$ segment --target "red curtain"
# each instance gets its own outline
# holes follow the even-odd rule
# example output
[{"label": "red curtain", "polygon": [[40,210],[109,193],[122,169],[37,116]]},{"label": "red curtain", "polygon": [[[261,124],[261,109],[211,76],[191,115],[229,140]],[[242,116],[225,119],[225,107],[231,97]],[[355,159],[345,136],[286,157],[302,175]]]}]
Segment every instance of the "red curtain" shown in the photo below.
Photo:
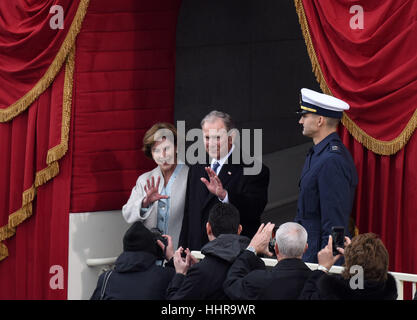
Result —
[{"label": "red curtain", "polygon": [[350,135],[346,128],[341,128],[340,133],[343,141],[352,153],[359,177],[355,207],[353,213],[356,218],[356,223],[360,233],[373,232],[380,235],[390,254],[390,270],[417,274],[417,261],[412,258],[417,252],[417,242],[414,235],[417,227],[417,204],[415,197],[417,190],[417,168],[416,164],[417,154],[417,138],[414,134],[405,147],[394,155],[390,156],[384,156],[378,155],[366,149]]},{"label": "red curtain", "polygon": [[[33,1],[17,0],[15,1],[1,1],[0,6],[0,117],[0,122],[9,121],[28,108],[33,101],[51,84],[64,62],[74,42],[81,25],[89,0],[48,0],[44,1],[38,0]],[[55,24],[58,12],[55,8],[61,8],[63,17],[62,30]]]},{"label": "red curtain", "polygon": [[[340,130],[343,141],[352,153],[359,176],[359,181],[354,212],[359,232],[373,232],[380,235],[390,254],[390,271],[417,273],[417,260],[412,258],[417,254],[416,242],[413,231],[417,229],[417,203],[414,198],[417,190],[417,138],[413,135],[416,125],[417,87],[417,2],[410,0],[370,0],[361,2],[346,0],[342,1],[324,0],[295,0],[295,4],[314,71],[323,91],[346,101],[351,105],[351,109],[345,114],[342,121],[344,125]],[[358,22],[363,17],[363,29],[358,27]],[[361,5],[363,12],[362,17],[359,9],[353,5]]]},{"label": "red curtain", "polygon": [[3,241],[8,250],[8,257],[0,262],[0,299],[61,299],[66,297],[66,283],[65,272],[62,280],[65,285],[63,289],[53,289],[49,286],[49,282],[54,273],[50,274],[50,268],[55,265],[67,270],[67,260],[68,234],[62,230],[68,230],[69,197],[71,170],[71,157],[67,155],[59,164],[59,175],[49,183],[43,184],[36,188],[36,198],[24,206],[22,211],[22,195],[25,183],[32,184],[36,172],[40,172],[45,166],[49,142],[56,134],[54,126],[58,125],[54,119],[56,110],[62,109],[62,104],[65,68],[58,75],[51,87],[46,90],[30,107],[28,111],[23,113],[10,122],[0,124],[0,148],[5,151],[0,158],[1,175],[0,180],[2,184],[1,201],[2,226],[7,227],[10,220],[6,213],[15,214],[19,212],[25,212],[22,223],[15,227],[16,235]]},{"label": "red curtain", "polygon": [[127,200],[138,176],[154,167],[154,162],[146,158],[141,150],[143,135],[154,123],[161,121],[173,122],[174,118],[175,52],[175,38],[178,12],[181,4],[181,0],[121,0],[114,8],[114,0],[97,0],[90,3],[82,30],[78,36],[74,77],[75,92],[74,101],[74,137],[73,164],[70,213],[108,210],[120,210]]},{"label": "red curtain", "polygon": [[[74,55],[73,47],[88,5],[88,1],[20,1],[1,1],[0,7],[0,151],[0,299],[62,299],[66,297],[66,274],[67,264],[69,195],[71,171],[71,155],[69,135],[71,124],[71,113]],[[64,29],[53,29],[49,23],[55,12],[50,10],[55,4],[61,7],[64,14]]]},{"label": "red curtain", "polygon": [[[126,201],[138,175],[154,166],[152,161],[145,159],[140,149],[143,134],[155,121],[173,121],[175,63],[175,30],[180,0],[119,0],[116,7],[113,0],[45,1],[32,1],[18,0],[0,2],[0,261],[0,299],[67,299],[68,212],[80,212],[119,209]],[[61,5],[64,10],[64,29],[51,30],[49,22],[54,13],[48,13],[52,5]]]},{"label": "red curtain", "polygon": [[[300,12],[303,7],[308,24],[302,23],[308,45],[310,56],[315,52],[313,63],[317,65],[315,70],[323,89],[330,92],[337,97],[343,97],[351,106],[344,119],[344,123],[354,137],[368,148],[378,154],[391,155],[401,149],[412,134],[417,125],[416,103],[417,93],[417,41],[417,2],[412,0],[390,0],[384,1],[372,0],[360,2],[349,0],[340,1],[324,0],[301,1],[295,0]],[[355,22],[360,18],[363,22],[363,27]]]}]

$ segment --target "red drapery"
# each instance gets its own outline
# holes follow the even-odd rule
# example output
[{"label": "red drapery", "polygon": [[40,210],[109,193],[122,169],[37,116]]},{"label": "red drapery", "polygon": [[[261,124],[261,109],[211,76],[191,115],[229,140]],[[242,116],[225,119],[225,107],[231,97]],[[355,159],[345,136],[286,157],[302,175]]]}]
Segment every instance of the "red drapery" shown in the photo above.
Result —
[{"label": "red drapery", "polygon": [[127,0],[119,1],[116,9],[113,0],[99,0],[91,2],[81,31],[77,39],[77,46],[74,79],[75,86],[74,107],[74,137],[73,164],[70,213],[108,210],[120,210],[127,200],[138,176],[154,167],[154,162],[146,158],[141,150],[143,135],[154,123],[162,121],[172,122],[174,117],[175,49],[175,37],[178,12],[181,4],[181,0]]},{"label": "red drapery", "polygon": [[[356,139],[369,149],[378,154],[390,155],[395,153],[405,145],[417,126],[417,41],[417,2],[412,0],[389,0],[385,1],[371,0],[361,3],[351,0],[338,1],[324,0],[301,1],[295,0],[307,45],[314,69],[323,91],[345,99],[352,107],[344,116],[343,123]],[[363,19],[363,29],[355,23],[356,19]]]},{"label": "red drapery", "polygon": [[[61,299],[66,297],[66,278],[68,237],[67,230],[68,221],[71,162],[71,151],[68,152],[70,131],[74,57],[74,43],[81,26],[88,4],[87,0],[71,1],[33,1],[29,3],[24,0],[0,3],[0,169],[0,299]],[[53,29],[49,23],[55,12],[49,9],[56,4],[63,9],[65,20],[64,29]],[[70,155],[61,160],[66,154]]]},{"label": "red drapery", "polygon": [[[413,258],[417,253],[416,243],[413,231],[417,228],[417,203],[414,198],[417,188],[417,168],[415,164],[417,157],[417,139],[413,133],[416,126],[417,86],[417,2],[408,0],[369,1],[295,0],[295,4],[314,71],[323,91],[349,102],[351,107],[342,120],[344,127],[339,130],[343,140],[352,153],[359,176],[359,182],[354,212],[359,232],[373,232],[380,235],[390,254],[390,270],[402,272],[417,273],[417,262]],[[364,29],[352,27],[350,22],[359,11],[350,8],[355,5],[362,5]]]},{"label": "red drapery", "polygon": [[[119,209],[127,199],[138,174],[153,167],[152,161],[145,159],[140,149],[143,134],[155,121],[173,121],[175,50],[175,30],[180,0],[119,0],[115,8],[113,0],[45,1],[19,1],[0,3],[0,100],[0,251],[3,259],[0,263],[0,299],[65,299],[67,295],[68,233],[68,212],[78,212]],[[52,5],[60,5],[64,8],[65,26],[63,30],[49,31],[49,10]],[[13,18],[20,21],[12,26]],[[61,279],[64,287],[58,288]]]},{"label": "red drapery", "polygon": [[[0,147],[5,151],[0,158],[1,166],[2,199],[1,204],[2,222],[3,230],[10,225],[10,216],[23,213],[18,222],[23,222],[15,227],[16,233],[14,237],[7,238],[4,242],[8,250],[8,257],[0,262],[0,299],[57,299],[66,297],[66,290],[54,290],[48,285],[52,274],[48,273],[53,265],[59,266],[65,271],[67,267],[67,256],[68,236],[66,232],[56,232],[60,230],[67,230],[69,205],[70,175],[71,171],[70,156],[65,157],[59,164],[60,174],[50,183],[42,184],[59,172],[51,170],[53,174],[36,183],[36,198],[23,205],[22,194],[24,190],[34,190],[34,188],[24,189],[25,183],[35,185],[34,177],[44,170],[49,142],[56,133],[54,127],[62,121],[56,122],[62,115],[55,113],[62,109],[62,105],[65,69],[61,70],[51,86],[30,106],[29,110],[16,117],[13,121],[1,124],[0,129]],[[62,273],[64,282],[66,287],[66,273]],[[47,168],[45,172],[52,168],[59,169],[54,166]]]},{"label": "red drapery", "polygon": [[379,235],[385,244],[390,255],[390,270],[417,274],[417,261],[413,258],[417,251],[417,241],[414,235],[417,227],[417,204],[415,197],[417,190],[417,168],[416,164],[417,154],[417,138],[415,133],[410,139],[406,146],[393,156],[384,156],[378,155],[366,149],[351,136],[344,126],[339,132],[343,141],[351,152],[360,178],[357,193],[355,206],[353,212],[356,218],[356,223],[360,233],[373,232]]},{"label": "red drapery", "polygon": [[[0,117],[0,122],[9,121],[28,108],[33,101],[51,84],[64,62],[73,45],[82,23],[88,4],[88,0],[79,0],[75,1],[65,0],[31,1],[18,0],[14,1],[1,1],[0,6]],[[57,11],[54,10],[54,6],[61,7],[63,15],[63,30],[54,25]]]}]

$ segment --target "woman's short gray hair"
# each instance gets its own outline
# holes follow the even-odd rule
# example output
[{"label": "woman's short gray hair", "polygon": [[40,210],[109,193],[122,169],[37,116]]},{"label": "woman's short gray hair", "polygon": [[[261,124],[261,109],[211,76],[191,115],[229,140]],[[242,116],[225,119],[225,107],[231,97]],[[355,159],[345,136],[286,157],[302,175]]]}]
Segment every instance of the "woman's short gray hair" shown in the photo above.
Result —
[{"label": "woman's short gray hair", "polygon": [[281,225],[276,232],[276,243],[278,247],[279,251],[281,255],[287,258],[298,258],[302,256],[304,252],[307,241],[307,232],[304,227],[297,223],[293,222],[288,222]]},{"label": "woman's short gray hair", "polygon": [[203,118],[200,124],[202,128],[203,126],[206,121],[211,122],[215,121],[216,119],[220,119],[224,122],[227,132],[228,132],[236,127],[235,126],[232,119],[230,115],[224,112],[213,110]]}]

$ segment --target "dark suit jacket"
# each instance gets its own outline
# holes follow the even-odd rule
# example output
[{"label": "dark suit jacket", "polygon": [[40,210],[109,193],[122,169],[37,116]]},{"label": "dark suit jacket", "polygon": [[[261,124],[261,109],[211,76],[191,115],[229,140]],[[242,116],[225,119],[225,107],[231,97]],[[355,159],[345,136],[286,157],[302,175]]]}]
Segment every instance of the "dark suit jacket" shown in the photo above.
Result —
[{"label": "dark suit jacket", "polygon": [[[244,175],[244,164],[233,164],[231,160],[232,154],[229,158],[229,163],[225,163],[221,169],[219,176],[224,188],[228,193],[229,203],[233,204],[240,212],[240,224],[244,227],[241,234],[250,238],[255,234],[260,224],[260,217],[268,201],[269,169],[263,165],[261,171],[258,175]],[[179,245],[190,250],[200,250],[204,244],[208,242],[206,231],[206,223],[208,219],[210,209],[220,201],[217,196],[210,193],[205,185],[201,182],[200,178],[204,177],[209,180],[208,176],[205,170],[206,165],[197,164],[190,167],[188,178],[183,222]]]},{"label": "dark suit jacket", "polygon": [[219,237],[208,243],[201,250],[205,257],[199,262],[190,267],[186,275],[176,273],[167,289],[166,300],[201,300],[205,299],[212,300],[223,300],[228,299],[223,290],[223,284],[230,266],[239,254],[248,246],[250,241],[248,238],[234,234],[221,234]]},{"label": "dark suit jacket", "polygon": [[262,260],[250,251],[245,250],[235,261],[229,270],[223,286],[226,294],[233,300],[297,300],[304,287],[305,283],[312,272],[306,264],[300,259],[284,259],[278,262],[271,270],[267,270]]}]

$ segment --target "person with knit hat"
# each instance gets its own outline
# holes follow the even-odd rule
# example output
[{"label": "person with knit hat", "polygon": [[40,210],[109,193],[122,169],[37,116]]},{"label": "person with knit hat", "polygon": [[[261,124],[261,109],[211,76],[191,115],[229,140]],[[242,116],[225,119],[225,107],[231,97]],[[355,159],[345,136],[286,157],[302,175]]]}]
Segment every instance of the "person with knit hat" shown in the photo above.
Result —
[{"label": "person with knit hat", "polygon": [[[158,252],[158,245],[155,237],[150,230],[145,227],[141,221],[137,221],[130,226],[123,238],[123,251],[116,261],[114,270],[110,270],[100,275],[96,288],[91,296],[91,300],[161,300],[165,299],[165,292],[167,287],[175,273],[174,268],[158,266],[156,263]],[[172,246],[172,239],[169,240],[168,246]]]}]

